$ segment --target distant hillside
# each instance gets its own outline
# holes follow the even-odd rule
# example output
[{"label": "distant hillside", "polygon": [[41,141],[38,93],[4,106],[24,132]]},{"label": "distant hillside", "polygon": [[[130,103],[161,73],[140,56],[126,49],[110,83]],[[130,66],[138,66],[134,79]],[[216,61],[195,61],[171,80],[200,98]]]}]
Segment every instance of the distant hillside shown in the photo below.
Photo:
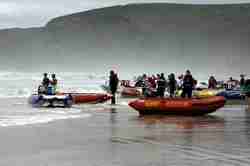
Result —
[{"label": "distant hillside", "polygon": [[249,51],[250,37],[250,4],[230,5],[195,5],[161,4],[157,3],[155,4],[134,4],[122,6],[117,6],[93,10],[60,17],[53,19],[44,27],[32,29],[12,29],[0,31],[0,60],[1,68],[7,68],[12,67],[17,69],[30,70],[41,70],[45,69],[58,70],[77,70],[89,72],[98,72],[109,69],[114,66],[124,72],[148,72],[150,71],[179,72],[189,68],[197,72],[200,71],[207,73],[218,74],[218,70],[226,74],[233,74],[237,75],[242,72],[247,72],[250,59]]}]

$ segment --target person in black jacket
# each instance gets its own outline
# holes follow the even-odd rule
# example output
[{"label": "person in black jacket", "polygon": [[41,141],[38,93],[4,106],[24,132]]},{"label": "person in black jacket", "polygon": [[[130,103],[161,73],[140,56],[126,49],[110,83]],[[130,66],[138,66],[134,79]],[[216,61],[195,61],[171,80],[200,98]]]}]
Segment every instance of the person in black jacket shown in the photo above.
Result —
[{"label": "person in black jacket", "polygon": [[158,96],[163,97],[164,97],[164,95],[166,88],[166,80],[163,73],[161,73],[161,74],[157,81],[157,92]]},{"label": "person in black jacket", "polygon": [[171,73],[169,76],[169,80],[168,84],[169,88],[170,97],[173,98],[175,94],[175,92],[177,88],[177,81],[176,81],[174,73]]},{"label": "person in black jacket", "polygon": [[245,84],[245,78],[243,77],[246,77],[242,74],[239,76],[241,77],[240,82],[240,87],[243,87]]},{"label": "person in black jacket", "polygon": [[43,87],[44,91],[43,93],[47,94],[48,90],[48,87],[50,83],[50,81],[48,77],[48,74],[46,73],[44,73],[44,76],[42,81],[42,85],[44,88]]},{"label": "person in black jacket", "polygon": [[116,99],[115,101],[116,97],[115,96],[117,89],[119,81],[117,74],[115,74],[115,73],[112,69],[110,72],[109,80],[109,84],[110,90],[112,95],[111,104],[116,104]]},{"label": "person in black jacket", "polygon": [[185,98],[187,94],[188,98],[191,98],[192,96],[192,92],[194,85],[194,80],[192,76],[190,71],[188,70],[187,70],[183,80],[183,87],[181,97],[184,98]]}]

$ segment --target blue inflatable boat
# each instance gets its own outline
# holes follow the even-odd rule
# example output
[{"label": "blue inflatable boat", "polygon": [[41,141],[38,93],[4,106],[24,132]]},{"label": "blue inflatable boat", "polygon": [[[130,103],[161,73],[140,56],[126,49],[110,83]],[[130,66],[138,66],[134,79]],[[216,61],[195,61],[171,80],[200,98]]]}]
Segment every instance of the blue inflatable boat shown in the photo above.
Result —
[{"label": "blue inflatable boat", "polygon": [[73,99],[71,95],[51,95],[39,94],[34,94],[30,96],[28,100],[29,104],[30,104],[34,107],[71,107],[73,102]]},{"label": "blue inflatable boat", "polygon": [[245,98],[245,96],[241,94],[241,91],[239,90],[224,90],[226,91],[222,91],[217,94],[217,96],[222,96],[226,98],[228,100],[241,100]]}]

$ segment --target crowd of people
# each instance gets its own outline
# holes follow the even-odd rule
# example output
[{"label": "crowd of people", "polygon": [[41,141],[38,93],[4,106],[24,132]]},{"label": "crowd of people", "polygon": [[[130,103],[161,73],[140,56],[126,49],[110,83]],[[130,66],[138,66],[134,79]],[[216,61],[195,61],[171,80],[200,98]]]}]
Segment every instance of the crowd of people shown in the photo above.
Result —
[{"label": "crowd of people", "polygon": [[44,73],[44,75],[41,85],[39,85],[38,90],[38,94],[54,95],[56,94],[57,86],[57,82],[56,75],[54,74],[51,75],[51,81],[49,78],[47,73]]},{"label": "crowd of people", "polygon": [[[186,97],[191,98],[194,87],[197,83],[197,82],[193,77],[190,71],[191,70],[187,70],[185,74],[180,76],[179,76],[177,80],[174,73],[169,74],[167,79],[164,74],[164,73],[159,74],[150,76],[148,76],[144,74],[136,79],[135,87],[142,87],[142,92],[143,96],[148,97],[164,97],[165,92],[168,88],[170,98],[175,97],[176,93],[177,90],[182,89],[182,94],[180,95],[184,98]],[[126,83],[125,86],[129,84],[130,83]]]},{"label": "crowd of people", "polygon": [[241,74],[240,76],[240,80],[234,79],[232,77],[228,77],[230,78],[225,82],[221,81],[220,83],[216,80],[214,76],[211,76],[208,81],[208,88],[210,89],[225,88],[227,90],[233,90],[237,89],[237,88],[242,90],[245,86],[249,85],[250,81],[249,79],[245,79],[245,75]]},{"label": "crowd of people", "polygon": [[[181,97],[183,98],[187,98],[185,97],[191,98],[192,96],[192,91],[195,89],[199,90],[203,88],[197,87],[197,83],[196,79],[194,79],[189,69],[188,71],[187,69],[186,73],[181,75],[176,78],[174,73],[169,74],[167,79],[165,78],[164,73],[159,74],[150,76],[148,76],[145,74],[136,78],[134,87],[141,87],[142,89],[143,96],[148,97],[164,97],[164,94],[167,89],[169,93],[169,97],[174,98],[176,95],[177,90],[182,90]],[[234,90],[238,88],[242,88],[250,84],[250,80],[245,80],[245,75],[240,75],[240,78],[241,77],[239,81],[230,77],[229,80],[225,81],[217,81],[215,77],[214,76],[210,76],[207,82],[209,83],[205,83],[205,87],[209,89],[218,89],[223,88],[227,90]],[[124,82],[122,82],[122,86],[130,86],[129,80]]]}]

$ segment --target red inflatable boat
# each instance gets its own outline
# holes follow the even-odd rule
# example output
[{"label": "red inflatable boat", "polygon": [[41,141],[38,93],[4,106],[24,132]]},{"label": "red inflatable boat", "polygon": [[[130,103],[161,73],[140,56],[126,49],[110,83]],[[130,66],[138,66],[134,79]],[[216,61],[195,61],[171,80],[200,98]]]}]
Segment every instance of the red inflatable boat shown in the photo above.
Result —
[{"label": "red inflatable boat", "polygon": [[99,93],[101,94],[95,93],[59,93],[62,94],[69,94],[71,95],[73,99],[73,103],[75,104],[90,103],[102,103],[107,101],[111,99],[112,96],[108,94],[103,94]]},{"label": "red inflatable boat", "polygon": [[224,105],[226,101],[224,97],[218,96],[213,96],[215,97],[211,97],[202,99],[185,99],[177,98],[173,99],[169,98],[159,99],[161,98],[154,98],[140,99],[130,102],[129,105],[138,111],[141,115],[150,114],[165,114],[182,115],[186,115],[190,116],[195,115],[202,115],[214,112],[218,109],[224,106]]},{"label": "red inflatable boat", "polygon": [[138,88],[134,87],[123,87],[121,93],[122,96],[125,97],[138,97],[142,96],[142,94],[140,90]]}]

